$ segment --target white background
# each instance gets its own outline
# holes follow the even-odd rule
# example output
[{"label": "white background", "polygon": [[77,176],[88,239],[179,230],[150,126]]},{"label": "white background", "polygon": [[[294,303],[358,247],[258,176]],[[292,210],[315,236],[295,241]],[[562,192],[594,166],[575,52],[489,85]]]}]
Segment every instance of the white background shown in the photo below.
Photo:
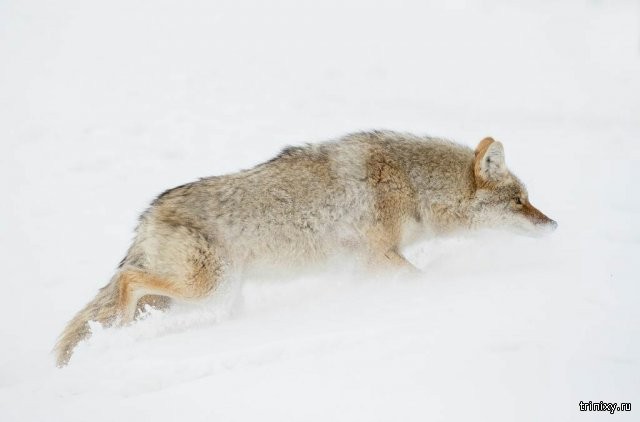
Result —
[{"label": "white background", "polygon": [[[640,4],[626,0],[520,1],[344,1],[13,1],[0,2],[0,411],[1,421],[226,420],[534,421],[601,420],[613,416],[578,412],[579,400],[640,403],[640,226],[639,169],[640,113]],[[533,239],[495,233],[428,241],[406,252],[425,274],[417,279],[367,279],[347,269],[327,274],[277,280],[248,280],[242,288],[243,305],[222,298],[202,306],[180,306],[124,329],[95,329],[95,337],[80,345],[68,369],[54,369],[50,349],[64,325],[109,279],[131,240],[137,216],[160,191],[201,177],[237,171],[273,157],[284,145],[332,139],[348,132],[378,127],[451,138],[472,147],[488,134],[504,142],[508,165],[528,185],[532,202],[560,224],[551,237]],[[631,421],[638,410],[612,417]]]}]

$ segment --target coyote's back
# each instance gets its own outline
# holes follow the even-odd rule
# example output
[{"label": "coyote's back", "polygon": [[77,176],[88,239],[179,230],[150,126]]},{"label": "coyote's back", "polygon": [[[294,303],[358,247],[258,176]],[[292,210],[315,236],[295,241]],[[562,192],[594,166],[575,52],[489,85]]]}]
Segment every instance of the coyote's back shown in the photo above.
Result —
[{"label": "coyote's back", "polygon": [[294,268],[325,263],[330,256],[347,254],[370,268],[392,267],[416,270],[401,254],[400,247],[426,236],[479,227],[507,226],[529,231],[555,227],[555,223],[530,205],[524,185],[506,169],[502,145],[487,137],[475,150],[444,140],[397,133],[376,131],[349,135],[339,140],[285,149],[276,157],[251,169],[228,175],[206,178],[171,189],[161,194],[141,216],[134,241],[112,279],[85,308],[72,319],[61,335],[55,349],[59,367],[67,363],[76,344],[90,335],[88,321],[95,320],[107,326],[132,322],[143,303],[165,307],[169,299],[194,300],[211,295],[224,278],[274,268]]}]

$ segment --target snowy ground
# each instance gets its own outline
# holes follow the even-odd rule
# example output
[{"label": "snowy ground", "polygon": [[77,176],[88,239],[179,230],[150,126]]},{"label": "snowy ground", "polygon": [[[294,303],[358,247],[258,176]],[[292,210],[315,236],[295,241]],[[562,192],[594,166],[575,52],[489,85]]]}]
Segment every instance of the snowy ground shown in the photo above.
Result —
[{"label": "snowy ground", "polygon": [[[0,0],[0,253],[3,271],[0,318],[0,421],[226,420],[268,420],[493,421],[637,419],[640,403],[640,283],[640,200],[635,182],[640,179],[640,4],[622,0],[516,2],[506,1],[389,2],[297,1],[108,1],[17,2]],[[66,321],[104,285],[129,244],[136,218],[154,196],[169,187],[204,176],[244,169],[271,157],[282,147],[375,127],[444,136],[472,146],[489,134],[505,143],[508,164],[528,185],[533,203],[561,224],[553,236],[534,240],[492,233],[425,242],[406,253],[425,272],[419,279],[365,279],[349,269],[285,280],[249,280],[242,288],[242,307],[226,297],[199,307],[178,306],[168,314],[154,314],[133,327],[98,331],[92,340],[80,346],[69,368],[56,370],[49,351]],[[632,402],[633,412],[613,416],[578,412],[578,401]]]}]

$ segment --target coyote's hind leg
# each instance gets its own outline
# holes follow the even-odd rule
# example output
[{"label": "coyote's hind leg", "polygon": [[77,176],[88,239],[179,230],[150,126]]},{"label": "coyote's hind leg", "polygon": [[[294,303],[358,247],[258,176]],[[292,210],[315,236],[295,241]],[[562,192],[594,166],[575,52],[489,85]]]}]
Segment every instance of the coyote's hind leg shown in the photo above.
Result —
[{"label": "coyote's hind leg", "polygon": [[138,302],[137,307],[135,313],[135,318],[137,318],[143,313],[147,310],[147,306],[158,310],[165,311],[169,309],[171,305],[171,298],[166,296],[154,295],[144,295]]},{"label": "coyote's hind leg", "polygon": [[132,269],[123,271],[120,275],[118,282],[119,286],[118,306],[120,310],[122,323],[127,323],[132,321],[135,316],[139,301],[143,296],[152,295],[161,296],[183,301],[196,299],[205,297],[211,293],[215,286],[216,280],[212,279],[204,283],[197,283],[200,285],[195,285],[188,280],[174,280],[139,270]]},{"label": "coyote's hind leg", "polygon": [[[158,237],[160,241],[152,243],[154,250],[145,251],[150,258],[144,267],[124,264],[118,276],[118,295],[117,302],[122,323],[132,322],[140,306],[152,299],[161,304],[168,304],[168,300],[188,301],[204,298],[212,293],[220,283],[224,274],[225,265],[219,254],[205,237],[184,228],[172,228],[171,230],[161,231]],[[140,247],[145,248],[144,242]]]}]

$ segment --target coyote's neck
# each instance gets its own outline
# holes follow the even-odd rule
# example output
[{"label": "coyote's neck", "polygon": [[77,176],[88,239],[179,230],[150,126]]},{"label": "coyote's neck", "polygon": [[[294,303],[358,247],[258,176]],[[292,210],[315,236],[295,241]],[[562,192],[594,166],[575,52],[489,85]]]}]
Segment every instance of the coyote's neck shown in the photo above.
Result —
[{"label": "coyote's neck", "polygon": [[437,233],[445,233],[468,228],[471,226],[471,211],[473,204],[473,200],[475,193],[475,182],[473,176],[473,170],[472,163],[469,162],[468,171],[458,173],[452,176],[443,174],[440,179],[440,184],[429,186],[421,193],[421,202],[425,220],[432,230]]}]

